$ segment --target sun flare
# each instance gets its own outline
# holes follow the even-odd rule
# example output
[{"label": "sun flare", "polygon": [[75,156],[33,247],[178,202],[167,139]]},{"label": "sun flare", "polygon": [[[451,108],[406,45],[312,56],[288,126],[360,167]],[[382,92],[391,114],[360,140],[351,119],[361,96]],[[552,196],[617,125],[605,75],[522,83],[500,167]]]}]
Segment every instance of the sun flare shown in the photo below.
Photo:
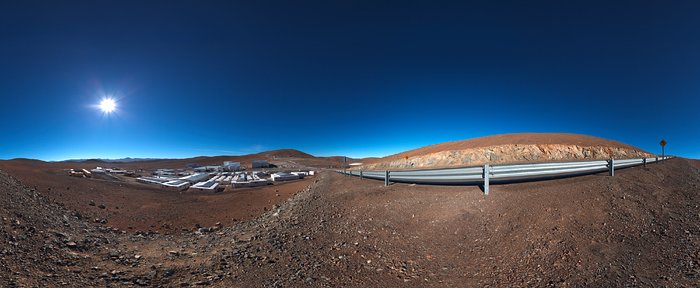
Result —
[{"label": "sun flare", "polygon": [[116,109],[116,102],[111,98],[106,98],[102,100],[98,106],[100,110],[104,111],[103,112],[108,114],[112,112]]}]

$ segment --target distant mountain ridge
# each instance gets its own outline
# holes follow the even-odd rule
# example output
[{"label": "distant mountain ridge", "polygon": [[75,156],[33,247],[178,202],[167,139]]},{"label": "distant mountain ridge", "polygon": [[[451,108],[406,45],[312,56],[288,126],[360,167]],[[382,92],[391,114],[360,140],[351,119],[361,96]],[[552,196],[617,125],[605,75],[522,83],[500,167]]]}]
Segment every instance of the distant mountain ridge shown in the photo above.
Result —
[{"label": "distant mountain ridge", "polygon": [[[166,160],[202,159],[224,157],[232,157],[255,156],[275,158],[326,158],[322,156],[318,157],[295,149],[280,149],[261,152],[253,154],[239,155],[228,155],[206,156],[199,156],[184,158],[135,158],[129,157],[114,159],[102,158],[73,159],[54,161],[46,161],[49,162],[77,162],[81,163],[90,162],[117,163],[125,163],[149,161]],[[14,160],[20,160],[24,159],[29,160],[33,160],[35,159],[22,158],[18,158]],[[342,156],[330,156],[327,158],[339,157],[344,157]]]},{"label": "distant mountain ridge", "polygon": [[170,158],[137,158],[125,157],[127,158],[111,159],[100,158],[82,159],[72,159],[57,161],[48,161],[51,162],[93,162],[116,163],[125,163],[145,161],[161,160],[165,160]]},{"label": "distant mountain ridge", "polygon": [[233,161],[240,162],[245,167],[250,166],[253,160],[266,160],[279,167],[304,167],[335,168],[343,166],[346,158],[348,163],[358,160],[341,156],[316,156],[294,149],[277,149],[253,154],[239,155],[200,156],[185,158],[134,158],[130,157],[115,159],[98,158],[86,159],[73,159],[58,161],[46,161],[24,158],[19,158],[8,160],[0,160],[0,162],[31,163],[37,162],[50,163],[57,167],[86,168],[98,166],[104,166],[128,169],[182,168],[192,164],[201,165],[221,165],[225,161]]}]

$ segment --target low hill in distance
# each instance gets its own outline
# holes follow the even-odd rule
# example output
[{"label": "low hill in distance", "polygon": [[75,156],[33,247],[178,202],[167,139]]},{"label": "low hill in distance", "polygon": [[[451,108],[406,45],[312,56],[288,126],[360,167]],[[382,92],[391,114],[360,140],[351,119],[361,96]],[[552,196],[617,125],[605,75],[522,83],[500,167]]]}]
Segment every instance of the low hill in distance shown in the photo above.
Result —
[{"label": "low hill in distance", "polygon": [[33,159],[20,158],[9,160],[0,160],[1,163],[16,165],[35,165],[40,162],[44,168],[49,166],[61,169],[70,168],[93,168],[97,166],[131,169],[185,168],[187,165],[194,164],[202,166],[207,165],[221,165],[225,161],[241,162],[243,167],[252,168],[252,160],[265,160],[281,168],[298,168],[302,167],[323,168],[330,168],[340,167],[344,160],[343,156],[318,157],[295,149],[279,149],[253,154],[234,156],[200,156],[191,158],[175,159],[145,159],[131,158],[108,160],[110,159],[76,159],[54,162],[45,162]]},{"label": "low hill in distance", "polygon": [[376,159],[366,159],[364,163],[359,169],[375,170],[388,169],[432,168],[445,167],[458,167],[480,165],[487,164],[562,161],[606,159],[614,158],[618,159],[652,157],[657,156],[633,146],[616,141],[586,135],[563,133],[518,133],[516,134],[505,134],[437,144],[424,147]]}]

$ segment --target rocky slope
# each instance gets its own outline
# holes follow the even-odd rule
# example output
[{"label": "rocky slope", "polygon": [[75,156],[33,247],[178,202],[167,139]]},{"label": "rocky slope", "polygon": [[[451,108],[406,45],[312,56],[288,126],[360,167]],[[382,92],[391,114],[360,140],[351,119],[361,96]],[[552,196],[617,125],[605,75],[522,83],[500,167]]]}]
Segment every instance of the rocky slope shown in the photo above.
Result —
[{"label": "rocky slope", "polygon": [[499,287],[506,286],[605,287],[646,286],[697,287],[700,283],[700,196],[700,170],[684,159],[678,158],[648,166],[622,169],[613,178],[603,174],[541,182],[492,186],[492,194],[485,198],[478,187],[428,186],[397,184],[386,187],[381,182],[325,172],[290,200],[253,219],[227,227],[182,227],[182,233],[122,232],[50,201],[6,174],[0,172],[0,213],[1,217],[0,287],[71,287],[120,286],[184,287],[191,286],[234,287]]},{"label": "rocky slope", "polygon": [[655,155],[625,144],[600,138],[584,135],[553,133],[508,134],[439,144],[413,150],[370,161],[356,169],[374,170],[393,169],[428,168],[470,166],[475,165],[509,163],[607,159],[613,158],[617,159],[655,157]]},{"label": "rocky slope", "polygon": [[17,180],[0,171],[0,229],[0,238],[2,242],[0,249],[0,286],[5,287],[80,286],[92,286],[95,282],[85,275],[96,277],[105,271],[103,267],[92,265],[100,250],[115,245],[115,233],[110,228],[93,226],[80,212],[72,212],[55,203],[51,203],[34,189],[26,188]]}]

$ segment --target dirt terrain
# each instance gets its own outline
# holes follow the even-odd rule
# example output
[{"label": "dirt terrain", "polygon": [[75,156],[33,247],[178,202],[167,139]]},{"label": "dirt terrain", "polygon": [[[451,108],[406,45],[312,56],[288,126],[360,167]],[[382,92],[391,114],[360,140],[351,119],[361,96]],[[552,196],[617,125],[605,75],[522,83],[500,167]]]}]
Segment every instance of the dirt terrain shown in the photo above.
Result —
[{"label": "dirt terrain", "polygon": [[80,213],[45,198],[46,191],[33,190],[0,172],[0,208],[3,246],[0,252],[0,286],[139,286],[288,287],[292,286],[415,287],[531,286],[588,287],[650,286],[693,287],[700,285],[700,171],[688,160],[677,158],[661,163],[619,170],[615,177],[599,174],[541,182],[495,185],[487,198],[474,186],[423,186],[396,184],[384,187],[382,182],[324,172],[291,199],[250,220],[170,234],[124,232],[87,219]]},{"label": "dirt terrain", "polygon": [[[288,182],[257,188],[245,188],[222,192],[180,192],[163,190],[156,186],[111,179],[81,178],[69,177],[63,168],[77,166],[71,163],[52,163],[28,160],[0,161],[0,169],[10,173],[32,188],[54,201],[61,203],[71,210],[79,211],[99,222],[107,222],[110,226],[129,231],[155,231],[167,233],[184,229],[194,229],[196,225],[211,226],[218,222],[224,225],[230,225],[238,221],[250,219],[259,215],[268,210],[274,205],[284,202],[310,183],[310,179]],[[84,168],[95,168],[89,163],[83,163]]]},{"label": "dirt terrain", "polygon": [[607,159],[623,159],[649,157],[657,157],[652,154],[635,147],[619,142],[586,135],[559,133],[522,133],[518,134],[506,134],[438,144],[412,150],[382,158],[366,159],[362,160],[363,164],[355,169],[374,170],[423,168],[454,167],[505,163],[565,161]]}]

